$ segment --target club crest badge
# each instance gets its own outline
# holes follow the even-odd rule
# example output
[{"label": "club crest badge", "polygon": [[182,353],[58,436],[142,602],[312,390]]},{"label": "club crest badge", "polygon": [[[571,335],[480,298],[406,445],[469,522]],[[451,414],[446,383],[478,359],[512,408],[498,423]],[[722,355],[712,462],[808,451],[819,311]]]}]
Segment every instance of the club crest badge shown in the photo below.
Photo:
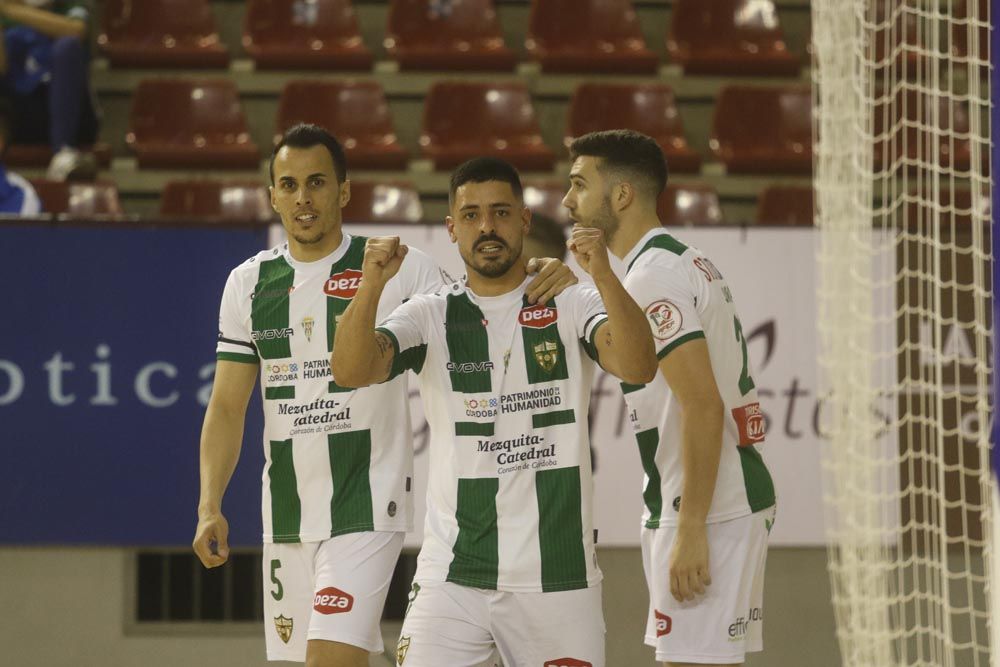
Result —
[{"label": "club crest badge", "polygon": [[287,644],[290,640],[293,630],[293,619],[284,617],[283,615],[274,618],[275,629],[282,641]]},{"label": "club crest badge", "polygon": [[551,372],[558,361],[558,344],[553,341],[545,341],[532,346],[535,360],[542,369],[547,372]]}]

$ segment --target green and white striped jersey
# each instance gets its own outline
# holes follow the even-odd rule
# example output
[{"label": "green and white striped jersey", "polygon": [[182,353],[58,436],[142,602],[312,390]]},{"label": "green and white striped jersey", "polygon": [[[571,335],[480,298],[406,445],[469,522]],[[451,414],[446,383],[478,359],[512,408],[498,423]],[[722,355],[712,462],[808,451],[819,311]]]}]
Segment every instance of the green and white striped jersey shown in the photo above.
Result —
[{"label": "green and white striped jersey", "polygon": [[[412,529],[412,438],[406,377],[355,391],[335,385],[328,365],[337,321],[355,294],[360,281],[365,237],[346,235],[336,251],[324,259],[307,263],[292,259],[287,244],[259,253],[231,271],[222,299],[217,359],[259,364],[265,419],[263,443],[267,462],[263,474],[263,541],[268,542],[313,542],[348,533],[366,531],[403,531]],[[378,308],[383,317],[413,295],[435,291],[444,284],[443,274],[426,254],[411,248],[398,274],[387,285]]]},{"label": "green and white striped jersey", "polygon": [[[684,343],[699,338],[706,339],[715,380],[725,406],[722,452],[714,495],[707,519],[709,523],[724,521],[765,509],[776,503],[772,479],[756,446],[764,441],[764,418],[760,409],[746,343],[730,290],[721,273],[703,253],[678,241],[665,230],[657,228],[648,232],[624,258],[627,270],[624,287],[645,312],[653,335],[659,360]],[[622,385],[645,473],[643,524],[650,529],[677,523],[683,480],[681,453],[682,437],[681,409],[660,371],[648,385]]]},{"label": "green and white striped jersey", "polygon": [[528,279],[519,288],[498,297],[483,297],[458,284],[440,290],[436,295],[416,297],[400,307],[378,328],[393,338],[397,354],[394,373],[410,367],[417,372],[430,431],[430,460],[424,543],[419,558],[415,581],[447,581],[472,587],[517,592],[559,591],[591,587],[600,581],[592,527],[592,478],[588,431],[588,405],[594,367],[593,334],[606,317],[599,293],[591,286],[572,286],[547,304],[529,306],[524,292]]}]

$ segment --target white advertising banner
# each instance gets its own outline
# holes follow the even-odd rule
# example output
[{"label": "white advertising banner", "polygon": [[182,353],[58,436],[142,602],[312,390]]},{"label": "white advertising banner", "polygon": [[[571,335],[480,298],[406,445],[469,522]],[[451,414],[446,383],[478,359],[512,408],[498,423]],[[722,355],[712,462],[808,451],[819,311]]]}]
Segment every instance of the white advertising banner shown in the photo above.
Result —
[{"label": "white advertising banner", "polygon": [[[823,403],[817,397],[815,278],[814,230],[810,229],[678,229],[677,238],[704,251],[722,271],[730,284],[746,333],[762,408],[766,414],[767,438],[761,450],[775,480],[778,497],[778,517],[770,538],[773,545],[823,545],[824,539],[819,442]],[[601,371],[593,387],[589,424],[595,468],[595,526],[599,531],[599,544],[607,546],[638,546],[640,532],[642,473],[636,444],[631,432],[617,380]],[[456,278],[464,273],[461,258],[443,226],[353,225],[349,231],[365,235],[399,235],[407,243],[428,253]],[[417,500],[417,530],[407,538],[407,545],[418,546],[422,537],[423,498],[426,479],[428,432],[415,382],[411,391],[416,451],[415,496]]]}]

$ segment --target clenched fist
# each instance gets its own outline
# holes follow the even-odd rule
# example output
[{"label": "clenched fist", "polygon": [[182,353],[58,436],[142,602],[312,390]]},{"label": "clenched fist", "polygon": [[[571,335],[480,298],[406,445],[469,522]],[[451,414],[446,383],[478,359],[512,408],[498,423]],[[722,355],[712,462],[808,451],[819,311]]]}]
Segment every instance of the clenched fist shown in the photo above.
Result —
[{"label": "clenched fist", "polygon": [[366,243],[362,269],[364,280],[371,280],[382,285],[388,282],[398,271],[408,251],[408,247],[400,242],[400,238],[396,236],[370,237]]},{"label": "clenched fist", "polygon": [[577,262],[588,274],[595,278],[612,272],[609,259],[607,246],[603,230],[597,228],[574,225],[570,238],[567,242],[567,246],[572,251]]}]

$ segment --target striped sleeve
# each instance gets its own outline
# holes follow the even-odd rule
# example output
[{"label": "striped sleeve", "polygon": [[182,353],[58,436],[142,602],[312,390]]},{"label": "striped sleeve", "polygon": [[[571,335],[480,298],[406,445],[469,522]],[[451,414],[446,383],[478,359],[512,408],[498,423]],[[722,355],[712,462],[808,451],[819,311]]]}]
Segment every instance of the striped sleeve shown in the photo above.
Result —
[{"label": "striped sleeve", "polygon": [[424,323],[427,297],[423,295],[417,296],[396,308],[375,330],[388,335],[394,347],[394,356],[392,368],[388,379],[392,379],[406,370],[412,370],[417,373],[421,373],[426,355],[427,345]]},{"label": "striped sleeve", "polygon": [[260,360],[256,347],[253,343],[249,323],[249,295],[242,295],[240,288],[240,282],[234,269],[230,274],[225,287],[220,308],[219,329],[216,355],[218,360],[255,364]]}]

